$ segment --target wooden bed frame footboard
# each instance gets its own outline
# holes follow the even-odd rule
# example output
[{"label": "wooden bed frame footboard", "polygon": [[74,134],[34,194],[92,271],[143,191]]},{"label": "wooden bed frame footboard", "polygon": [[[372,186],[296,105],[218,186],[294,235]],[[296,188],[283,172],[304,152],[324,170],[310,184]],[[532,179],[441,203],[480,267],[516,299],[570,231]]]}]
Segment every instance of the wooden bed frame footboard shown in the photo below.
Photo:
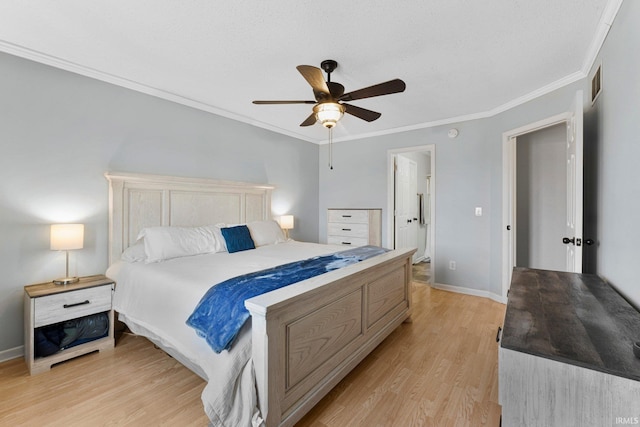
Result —
[{"label": "wooden bed frame footboard", "polygon": [[260,409],[267,426],[291,426],[305,414],[401,323],[408,320],[411,313],[411,259],[415,249],[392,251],[380,256],[247,300],[245,304],[252,317],[252,346]]}]

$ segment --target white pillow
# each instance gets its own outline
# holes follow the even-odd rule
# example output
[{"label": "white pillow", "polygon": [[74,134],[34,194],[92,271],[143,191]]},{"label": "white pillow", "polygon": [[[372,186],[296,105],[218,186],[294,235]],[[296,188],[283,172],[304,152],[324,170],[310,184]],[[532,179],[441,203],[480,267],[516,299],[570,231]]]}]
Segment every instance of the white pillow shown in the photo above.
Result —
[{"label": "white pillow", "polygon": [[282,230],[276,221],[272,220],[268,220],[266,221],[255,221],[247,224],[252,238],[256,247],[286,242],[286,239]]},{"label": "white pillow", "polygon": [[215,252],[227,252],[226,242],[221,232],[221,228],[227,227],[223,222],[211,227],[213,231],[216,242],[215,243]]},{"label": "white pillow", "polygon": [[216,239],[214,233],[214,226],[190,227],[170,227],[151,227],[145,228],[138,234],[138,239],[144,238],[144,245],[146,257],[145,263],[151,263],[174,258],[202,254],[216,252]]},{"label": "white pillow", "polygon": [[146,260],[146,256],[144,242],[143,240],[138,240],[135,244],[131,246],[124,250],[121,256],[121,260],[127,262],[132,263],[144,261]]}]

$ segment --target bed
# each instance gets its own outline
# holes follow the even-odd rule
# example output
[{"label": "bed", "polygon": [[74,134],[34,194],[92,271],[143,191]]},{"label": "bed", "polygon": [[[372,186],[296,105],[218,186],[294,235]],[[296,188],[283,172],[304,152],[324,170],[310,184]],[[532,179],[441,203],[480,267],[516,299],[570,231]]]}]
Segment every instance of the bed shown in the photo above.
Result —
[{"label": "bed", "polygon": [[178,257],[155,263],[121,261],[122,255],[135,252],[139,231],[152,227],[197,227],[218,224],[267,224],[271,219],[271,200],[272,186],[213,180],[124,173],[106,173],[109,184],[109,268],[106,274],[117,282],[113,305],[119,317],[133,332],[144,336],[207,381],[202,397],[204,408],[213,425],[244,425],[289,426],[294,424],[401,323],[411,319],[411,258],[414,250],[396,250],[248,299],[244,303],[251,316],[250,322],[244,325],[230,350],[218,354],[184,322],[204,293],[213,285],[234,276],[294,261],[341,251],[344,247],[265,238],[255,249],[234,253],[220,252]]}]

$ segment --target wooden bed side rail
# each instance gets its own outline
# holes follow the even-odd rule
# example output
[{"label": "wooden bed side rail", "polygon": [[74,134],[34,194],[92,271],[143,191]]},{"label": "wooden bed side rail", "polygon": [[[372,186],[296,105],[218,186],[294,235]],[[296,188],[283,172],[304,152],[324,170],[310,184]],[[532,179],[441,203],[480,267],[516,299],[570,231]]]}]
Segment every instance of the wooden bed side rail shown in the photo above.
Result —
[{"label": "wooden bed side rail", "polygon": [[320,400],[366,356],[411,314],[411,260],[415,249],[395,250],[359,263],[315,277],[248,300],[244,302],[252,317],[252,349],[260,409],[268,427],[293,425]]}]

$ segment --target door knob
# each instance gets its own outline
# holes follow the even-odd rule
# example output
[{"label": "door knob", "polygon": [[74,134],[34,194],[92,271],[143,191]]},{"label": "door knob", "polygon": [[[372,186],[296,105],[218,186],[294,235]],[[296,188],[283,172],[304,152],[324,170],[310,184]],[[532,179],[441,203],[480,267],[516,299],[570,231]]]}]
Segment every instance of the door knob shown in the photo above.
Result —
[{"label": "door knob", "polygon": [[596,242],[592,239],[588,239],[590,238],[586,239],[585,239],[584,243],[589,246],[594,244]]},{"label": "door knob", "polygon": [[562,242],[565,244],[570,244],[568,243],[575,244],[575,238],[571,238],[565,237],[562,240]]},{"label": "door knob", "polygon": [[412,221],[413,220],[409,219],[408,218],[407,223],[411,223]]}]

